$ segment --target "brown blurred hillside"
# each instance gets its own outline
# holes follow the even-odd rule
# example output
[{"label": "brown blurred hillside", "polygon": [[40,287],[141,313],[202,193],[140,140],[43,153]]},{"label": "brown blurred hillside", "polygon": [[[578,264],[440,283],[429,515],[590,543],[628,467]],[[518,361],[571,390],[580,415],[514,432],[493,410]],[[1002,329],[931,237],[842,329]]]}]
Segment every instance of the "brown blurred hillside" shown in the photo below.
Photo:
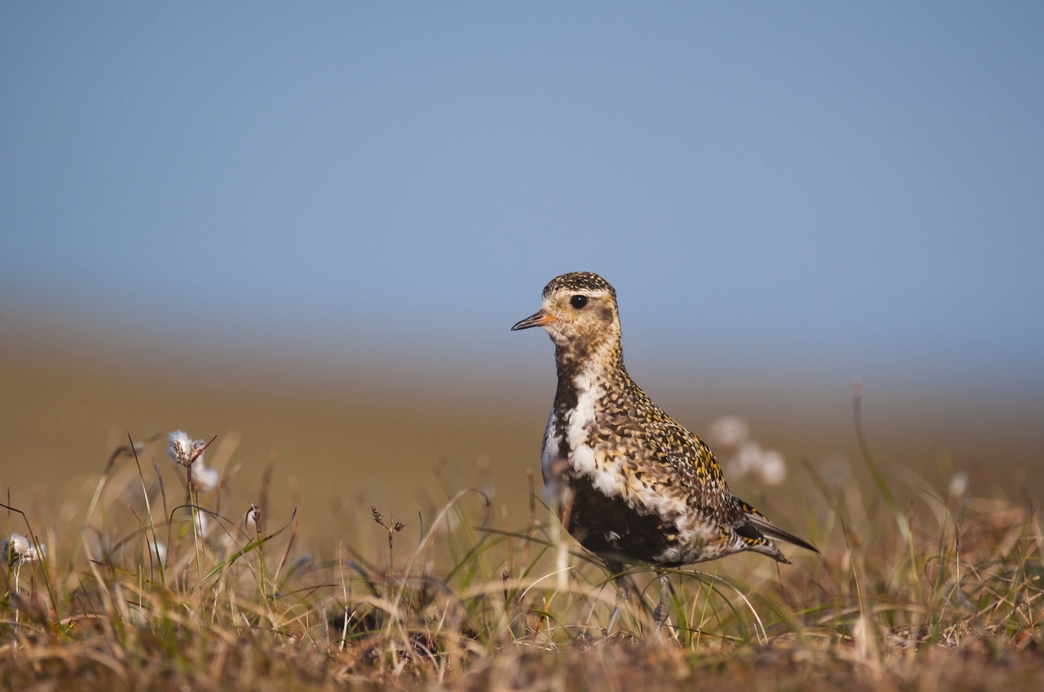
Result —
[{"label": "brown blurred hillside", "polygon": [[[215,353],[179,351],[143,338],[101,335],[73,327],[20,322],[7,315],[0,324],[0,483],[19,506],[59,492],[88,493],[111,450],[132,435],[138,440],[183,428],[196,437],[217,438],[210,460],[232,453],[227,469],[242,463],[238,492],[255,487],[268,460],[276,458],[272,495],[279,504],[291,504],[294,481],[299,487],[306,522],[325,522],[337,504],[377,503],[401,517],[415,516],[422,496],[435,494],[436,473],[444,473],[453,488],[492,482],[497,515],[504,504],[513,519],[526,513],[526,468],[534,471],[539,492],[539,445],[555,381],[548,347],[546,370],[531,376],[419,365],[397,369],[361,358],[354,368]],[[884,391],[864,382],[864,419],[872,450],[885,468],[912,467],[942,491],[954,470],[968,471],[974,494],[1042,497],[1043,401],[1006,400],[1003,391],[980,397],[971,392]],[[749,421],[754,439],[784,454],[790,471],[782,490],[766,489],[749,480],[732,483],[753,501],[808,481],[801,459],[820,467],[849,463],[857,476],[863,473],[853,435],[850,382],[828,387],[786,382],[708,381],[686,383],[642,375],[649,365],[635,362],[631,371],[650,395],[679,420],[701,435],[717,416],[736,413]],[[146,449],[167,470],[160,440]]]}]

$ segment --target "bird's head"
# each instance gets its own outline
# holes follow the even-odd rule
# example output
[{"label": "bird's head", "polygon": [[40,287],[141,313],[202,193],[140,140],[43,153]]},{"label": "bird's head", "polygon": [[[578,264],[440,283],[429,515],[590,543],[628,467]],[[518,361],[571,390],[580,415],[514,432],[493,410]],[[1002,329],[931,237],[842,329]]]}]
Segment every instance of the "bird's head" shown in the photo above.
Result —
[{"label": "bird's head", "polygon": [[541,310],[513,325],[512,331],[540,326],[547,331],[561,353],[573,360],[582,360],[605,350],[603,346],[615,346],[619,344],[620,326],[615,289],[599,275],[589,272],[573,272],[556,277],[543,289]]}]

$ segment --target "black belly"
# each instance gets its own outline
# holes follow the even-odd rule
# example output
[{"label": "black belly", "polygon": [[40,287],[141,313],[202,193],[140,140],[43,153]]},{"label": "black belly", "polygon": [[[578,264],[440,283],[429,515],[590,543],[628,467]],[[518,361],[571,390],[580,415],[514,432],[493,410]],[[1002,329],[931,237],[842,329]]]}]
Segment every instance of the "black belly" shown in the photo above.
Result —
[{"label": "black belly", "polygon": [[608,497],[594,488],[586,477],[570,477],[567,482],[572,491],[573,499],[570,507],[567,531],[586,548],[609,562],[624,563],[656,563],[656,557],[677,541],[674,526],[665,526],[662,519],[654,514],[645,514],[630,507],[620,496]]}]

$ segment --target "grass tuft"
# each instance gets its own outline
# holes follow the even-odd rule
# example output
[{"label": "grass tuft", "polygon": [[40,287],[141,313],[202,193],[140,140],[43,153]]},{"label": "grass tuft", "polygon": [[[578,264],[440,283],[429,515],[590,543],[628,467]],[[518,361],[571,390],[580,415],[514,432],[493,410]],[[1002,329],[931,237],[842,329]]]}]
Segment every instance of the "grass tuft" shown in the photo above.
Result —
[{"label": "grass tuft", "polygon": [[804,523],[823,555],[789,552],[796,565],[782,568],[759,556],[741,556],[691,569],[670,570],[670,619],[658,637],[652,615],[659,588],[650,570],[632,569],[637,598],[623,598],[624,612],[611,639],[603,635],[617,600],[616,585],[599,561],[563,534],[536,494],[532,471],[526,474],[531,494],[526,525],[513,530],[505,508],[495,521],[486,489],[447,491],[445,500],[408,525],[360,502],[356,511],[374,521],[356,522],[348,536],[301,532],[297,509],[271,516],[272,459],[256,492],[235,493],[228,477],[208,491],[192,484],[192,457],[185,466],[186,503],[168,510],[160,469],[147,476],[140,458],[157,440],[129,441],[103,465],[93,497],[77,512],[28,513],[7,502],[7,536],[23,532],[38,553],[7,551],[0,589],[0,681],[6,689],[103,687],[114,692],[135,689],[339,689],[353,687],[480,689],[680,689],[698,683],[718,690],[781,689],[1039,689],[1044,676],[1044,540],[1037,506],[978,496],[951,497],[910,474],[911,505],[869,453],[856,397],[857,436],[873,484],[864,489],[851,476],[833,486],[806,462],[809,482],[776,512]]}]

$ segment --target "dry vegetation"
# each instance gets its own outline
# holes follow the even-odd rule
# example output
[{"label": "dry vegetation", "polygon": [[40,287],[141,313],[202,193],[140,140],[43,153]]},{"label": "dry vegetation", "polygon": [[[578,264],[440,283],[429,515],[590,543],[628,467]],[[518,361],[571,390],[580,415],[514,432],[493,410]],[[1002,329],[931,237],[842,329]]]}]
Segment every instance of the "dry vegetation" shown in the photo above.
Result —
[{"label": "dry vegetation", "polygon": [[795,689],[1044,689],[1044,652],[1041,629],[1044,543],[1039,510],[1032,503],[941,492],[910,472],[898,479],[880,472],[856,427],[872,483],[860,486],[852,474],[825,477],[806,464],[804,490],[775,501],[823,551],[821,557],[789,550],[796,566],[782,568],[756,555],[671,572],[672,608],[668,626],[657,633],[652,618],[657,583],[646,570],[633,572],[643,601],[630,601],[612,639],[602,636],[617,596],[613,582],[598,562],[563,535],[539,499],[538,479],[525,526],[514,527],[489,507],[482,490],[437,488],[423,516],[396,518],[360,502],[343,527],[316,536],[300,531],[301,508],[278,517],[268,508],[271,466],[250,505],[251,492],[233,492],[235,468],[216,481],[188,478],[196,448],[187,448],[186,466],[172,467],[160,441],[131,442],[113,452],[88,503],[23,511],[6,501],[6,537],[20,532],[27,540],[10,542],[0,588],[0,678],[6,689],[332,689],[363,687],[478,689]]}]

